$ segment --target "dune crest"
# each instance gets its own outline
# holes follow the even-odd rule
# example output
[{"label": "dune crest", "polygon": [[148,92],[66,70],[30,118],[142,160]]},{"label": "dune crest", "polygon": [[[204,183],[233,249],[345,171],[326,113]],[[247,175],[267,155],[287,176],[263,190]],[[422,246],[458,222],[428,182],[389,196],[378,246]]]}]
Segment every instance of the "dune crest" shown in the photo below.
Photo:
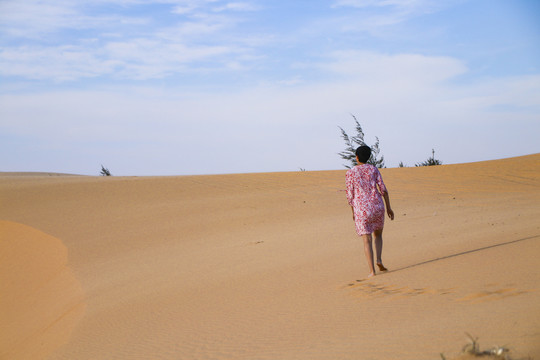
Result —
[{"label": "dune crest", "polygon": [[26,225],[8,221],[0,221],[0,317],[2,321],[0,332],[0,359],[41,359],[68,341],[71,331],[84,312],[85,305],[82,301],[82,289],[67,265],[67,250],[60,240]]}]

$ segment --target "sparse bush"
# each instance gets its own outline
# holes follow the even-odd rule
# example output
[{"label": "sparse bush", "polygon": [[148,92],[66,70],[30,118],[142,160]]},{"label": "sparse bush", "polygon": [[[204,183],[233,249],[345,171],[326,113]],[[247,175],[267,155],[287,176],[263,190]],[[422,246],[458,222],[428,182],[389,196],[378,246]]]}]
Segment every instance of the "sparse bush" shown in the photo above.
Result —
[{"label": "sparse bush", "polygon": [[100,175],[103,176],[112,176],[109,170],[102,165],[101,166],[101,170]]},{"label": "sparse bush", "polygon": [[[505,347],[497,346],[487,350],[481,351],[478,342],[478,338],[473,338],[470,334],[466,333],[469,340],[469,343],[465,345],[462,349],[462,355],[458,356],[455,360],[476,358],[480,358],[488,360],[511,360],[509,353],[509,349]],[[442,360],[448,360],[442,353],[440,355]]]},{"label": "sparse bush", "polygon": [[433,148],[432,151],[432,156],[425,161],[420,163],[415,164],[416,167],[424,166],[428,166],[441,165],[442,163],[442,161],[435,159],[434,154],[435,152]]},{"label": "sparse bush", "polygon": [[[352,137],[348,135],[344,129],[338,126],[341,131],[342,137],[344,140],[346,145],[346,149],[339,153],[342,159],[349,161],[350,165],[344,165],[345,167],[350,169],[358,164],[356,160],[356,148],[360,146],[367,145],[364,141],[364,133],[358,121],[355,116],[351,114],[355,122],[356,135]],[[378,158],[380,151],[379,144],[379,140],[376,136],[376,141],[374,145],[370,146],[372,153],[368,163],[373,165],[379,168],[385,168],[383,155]]]}]

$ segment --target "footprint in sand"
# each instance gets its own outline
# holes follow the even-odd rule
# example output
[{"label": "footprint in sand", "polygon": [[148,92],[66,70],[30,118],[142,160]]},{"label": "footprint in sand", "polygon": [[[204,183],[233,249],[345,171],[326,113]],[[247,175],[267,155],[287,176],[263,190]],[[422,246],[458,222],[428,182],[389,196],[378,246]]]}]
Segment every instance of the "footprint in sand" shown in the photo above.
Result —
[{"label": "footprint in sand", "polygon": [[456,300],[460,302],[479,303],[498,300],[506,298],[520,295],[532,292],[532,290],[520,290],[516,288],[501,288],[503,289],[486,290],[469,294]]},{"label": "footprint in sand", "polygon": [[357,280],[356,282],[347,284],[343,288],[351,291],[352,296],[364,298],[383,298],[392,299],[416,297],[421,295],[440,296],[453,294],[454,301],[470,303],[476,303],[499,300],[510,297],[522,295],[534,291],[520,289],[513,287],[504,287],[500,288],[495,284],[491,284],[485,285],[486,289],[478,292],[468,293],[462,289],[452,288],[437,289],[429,287],[424,287],[420,288],[378,283],[377,282]]},{"label": "footprint in sand", "polygon": [[390,284],[380,284],[373,282],[368,282],[358,281],[355,283],[351,283],[346,286],[346,288],[353,290],[353,295],[365,298],[394,297],[393,298],[411,297],[428,294],[433,295],[445,295],[451,293],[454,289],[436,289],[428,287],[422,288],[413,288],[405,286],[398,286]]}]

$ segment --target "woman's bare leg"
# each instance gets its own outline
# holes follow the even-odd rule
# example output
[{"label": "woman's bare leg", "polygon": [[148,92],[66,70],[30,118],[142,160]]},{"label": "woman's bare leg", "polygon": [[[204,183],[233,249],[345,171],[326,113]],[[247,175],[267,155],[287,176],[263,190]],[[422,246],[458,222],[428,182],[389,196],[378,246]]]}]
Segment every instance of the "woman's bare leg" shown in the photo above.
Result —
[{"label": "woman's bare leg", "polygon": [[370,274],[367,276],[370,277],[375,276],[374,260],[373,257],[374,257],[372,243],[372,235],[370,234],[364,234],[366,235],[362,235],[362,237],[364,244],[364,250],[367,262],[370,270]]},{"label": "woman's bare leg", "polygon": [[376,257],[376,261],[378,266],[381,271],[385,271],[387,270],[384,266],[382,262],[382,253],[383,243],[382,234],[383,230],[381,228],[380,230],[376,230],[374,231],[375,241]]}]

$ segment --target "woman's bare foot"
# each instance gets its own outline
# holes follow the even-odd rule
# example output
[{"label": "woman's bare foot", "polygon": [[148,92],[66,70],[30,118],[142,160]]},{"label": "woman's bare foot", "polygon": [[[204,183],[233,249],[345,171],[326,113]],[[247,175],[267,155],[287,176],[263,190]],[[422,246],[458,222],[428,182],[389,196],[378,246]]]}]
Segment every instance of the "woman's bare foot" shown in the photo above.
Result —
[{"label": "woman's bare foot", "polygon": [[372,272],[372,274],[371,272],[368,276],[368,278],[374,277],[376,274]]},{"label": "woman's bare foot", "polygon": [[384,267],[385,266],[381,263],[377,263],[377,267],[378,266],[380,271],[387,271],[388,269]]}]

